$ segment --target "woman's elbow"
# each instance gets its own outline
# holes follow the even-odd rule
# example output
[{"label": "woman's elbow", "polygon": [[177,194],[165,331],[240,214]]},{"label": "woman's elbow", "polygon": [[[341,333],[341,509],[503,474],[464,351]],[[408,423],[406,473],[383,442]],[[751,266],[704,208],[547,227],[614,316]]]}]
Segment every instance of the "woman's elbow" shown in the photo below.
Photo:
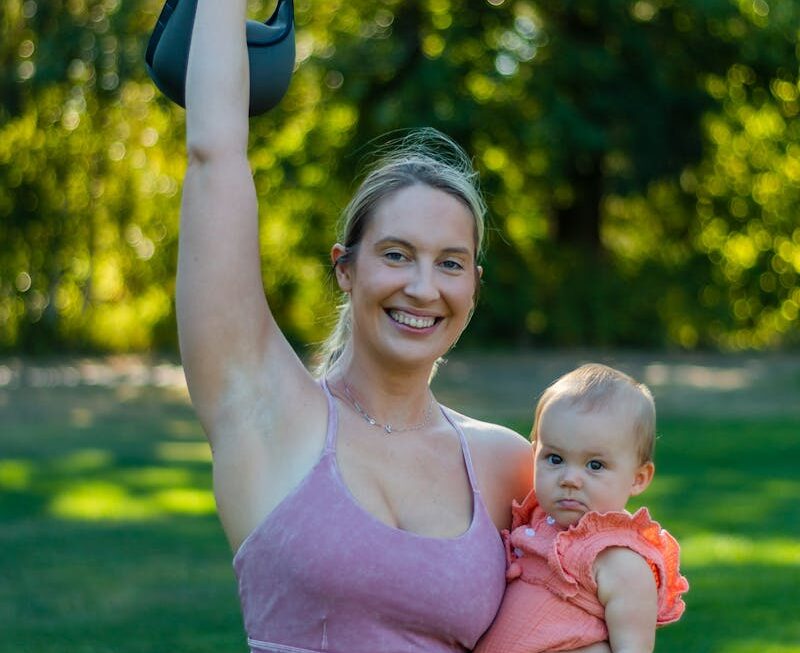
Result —
[{"label": "woman's elbow", "polygon": [[228,166],[235,162],[247,161],[247,156],[245,151],[229,145],[200,140],[202,141],[187,142],[187,164],[189,168],[194,168],[221,165]]}]

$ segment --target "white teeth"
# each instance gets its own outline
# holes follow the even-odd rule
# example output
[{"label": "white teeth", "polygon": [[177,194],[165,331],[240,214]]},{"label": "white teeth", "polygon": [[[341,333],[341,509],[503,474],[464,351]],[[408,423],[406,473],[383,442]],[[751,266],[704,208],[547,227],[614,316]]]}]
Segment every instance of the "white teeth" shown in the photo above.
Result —
[{"label": "white teeth", "polygon": [[416,317],[400,311],[393,310],[389,312],[393,320],[401,324],[415,328],[421,329],[431,327],[435,322],[435,318],[431,317]]}]

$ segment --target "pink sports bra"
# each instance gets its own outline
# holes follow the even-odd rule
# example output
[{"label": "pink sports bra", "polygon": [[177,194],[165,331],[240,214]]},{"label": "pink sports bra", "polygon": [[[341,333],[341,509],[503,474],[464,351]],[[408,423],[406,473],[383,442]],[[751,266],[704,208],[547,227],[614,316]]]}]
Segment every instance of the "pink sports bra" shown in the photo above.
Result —
[{"label": "pink sports bra", "polygon": [[422,536],[386,525],[359,506],[342,480],[336,458],[338,415],[335,400],[323,381],[329,412],[325,447],[317,463],[295,489],[258,525],[242,544],[233,559],[250,653],[314,653],[326,651],[345,653],[453,652],[471,649],[495,617],[505,588],[505,557],[503,544],[477,489],[473,467],[464,434],[443,407],[442,413],[458,434],[473,495],[473,516],[468,530],[456,538],[437,538]]}]

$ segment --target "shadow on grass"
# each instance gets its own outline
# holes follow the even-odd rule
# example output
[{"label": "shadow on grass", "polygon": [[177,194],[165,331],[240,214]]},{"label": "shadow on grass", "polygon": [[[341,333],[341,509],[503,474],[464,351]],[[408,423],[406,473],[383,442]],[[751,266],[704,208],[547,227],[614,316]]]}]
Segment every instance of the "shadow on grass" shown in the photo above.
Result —
[{"label": "shadow on grass", "polygon": [[190,651],[214,653],[246,650],[231,564],[231,555],[215,514],[208,447],[185,397],[163,389],[80,387],[6,389],[0,410],[3,433],[0,461],[0,578],[0,653],[67,651],[77,653]]},{"label": "shadow on grass", "polygon": [[[4,389],[0,409],[3,432],[0,457],[0,632],[0,653],[137,653],[179,651],[230,653],[246,651],[229,551],[214,513],[208,450],[185,396],[168,390],[82,387]],[[800,458],[799,423],[795,418],[734,420],[666,419],[660,423],[656,481],[641,500],[683,544],[683,569],[691,584],[683,620],[658,632],[658,650],[706,653],[798,653],[800,626],[790,607],[798,604],[800,581],[800,484],[795,465]],[[530,425],[517,423],[517,429],[525,433]]]}]

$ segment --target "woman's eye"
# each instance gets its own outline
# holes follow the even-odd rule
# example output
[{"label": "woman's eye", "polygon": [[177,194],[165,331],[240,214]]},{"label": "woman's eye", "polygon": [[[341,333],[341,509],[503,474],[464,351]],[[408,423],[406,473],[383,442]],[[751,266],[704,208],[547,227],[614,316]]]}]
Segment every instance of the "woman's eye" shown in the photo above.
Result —
[{"label": "woman's eye", "polygon": [[449,260],[449,259],[442,262],[441,264],[446,270],[451,271],[458,271],[464,269],[463,265],[459,262],[454,260]]},{"label": "woman's eye", "polygon": [[402,252],[394,251],[389,251],[384,254],[385,258],[393,262],[399,262],[404,261],[406,257]]},{"label": "woman's eye", "polygon": [[602,462],[595,460],[593,460],[588,463],[588,467],[593,471],[597,471],[602,470],[604,466]]},{"label": "woman's eye", "polygon": [[555,454],[549,454],[546,458],[546,459],[550,464],[557,465],[561,463],[562,459],[559,455]]}]

